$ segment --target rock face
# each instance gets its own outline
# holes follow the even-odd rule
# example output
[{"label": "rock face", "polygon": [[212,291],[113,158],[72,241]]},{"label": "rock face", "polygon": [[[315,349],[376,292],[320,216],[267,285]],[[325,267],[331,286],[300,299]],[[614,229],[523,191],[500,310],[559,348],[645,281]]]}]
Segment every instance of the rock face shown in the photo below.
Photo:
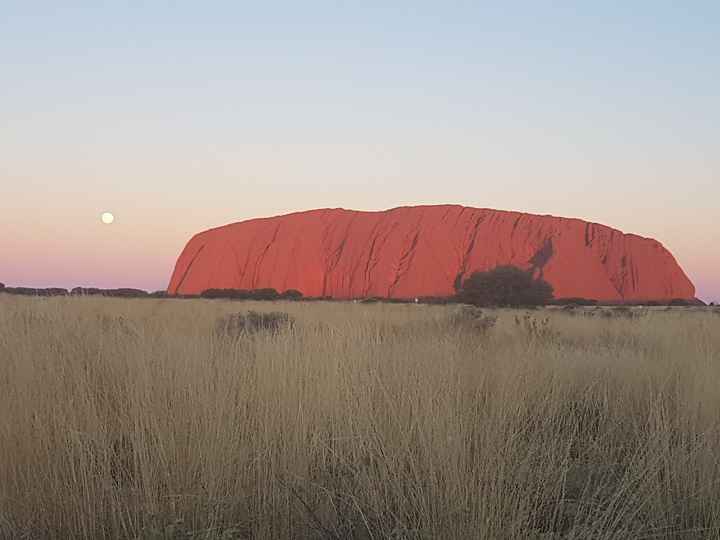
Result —
[{"label": "rock face", "polygon": [[169,294],[198,294],[209,288],[256,289],[270,287],[278,290],[297,289],[307,296],[326,296],[340,299],[370,297],[411,298],[421,296],[446,296],[454,294],[454,285],[475,271],[491,269],[499,265],[511,265],[530,270],[552,284],[556,298],[580,297],[608,301],[692,299],[696,290],[670,252],[657,241],[580,220],[450,205],[405,207],[379,212],[365,212],[340,209],[322,209],[236,223],[198,233],[190,240],[178,259],[168,289]]}]

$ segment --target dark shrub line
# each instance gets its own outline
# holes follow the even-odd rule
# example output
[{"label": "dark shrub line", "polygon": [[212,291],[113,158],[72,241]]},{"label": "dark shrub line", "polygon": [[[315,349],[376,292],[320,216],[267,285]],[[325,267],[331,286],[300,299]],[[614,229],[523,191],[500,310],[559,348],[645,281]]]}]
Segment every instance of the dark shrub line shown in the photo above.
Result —
[{"label": "dark shrub line", "polygon": [[131,298],[154,297],[161,295],[165,295],[165,291],[159,291],[152,293],[143,290],[130,288],[105,289],[76,287],[69,291],[64,288],[56,288],[6,287],[4,286],[0,288],[0,293],[28,296],[38,296],[42,297],[57,296],[94,296],[117,297]]},{"label": "dark shrub line", "polygon": [[[353,299],[362,304],[384,303],[389,304],[425,304],[432,305],[465,304],[499,307],[515,307],[526,308],[542,305],[550,305],[575,307],[600,305],[599,300],[583,298],[552,298],[552,289],[546,282],[533,278],[531,274],[517,268],[505,266],[486,272],[476,272],[464,281],[458,276],[458,289],[455,295],[441,297],[425,296],[414,298],[389,298],[377,296]],[[289,289],[281,293],[274,288],[246,289],[230,289],[210,288],[199,294],[184,294],[170,295],[164,290],[149,292],[140,289],[128,288],[106,289],[90,287],[76,287],[72,289],[58,288],[7,287],[0,282],[0,293],[28,296],[48,297],[61,296],[97,296],[126,298],[209,299],[272,301],[282,300],[312,302],[323,301],[346,301],[350,299],[335,299],[331,297],[307,297],[299,290]],[[632,301],[602,302],[607,306],[701,306],[706,304],[697,299],[674,299],[669,301]]]},{"label": "dark shrub line", "polygon": [[68,293],[67,289],[57,288],[41,288],[43,289],[24,287],[1,287],[0,292],[2,293],[18,295],[35,296],[58,296],[67,295]]},{"label": "dark shrub line", "polygon": [[248,300],[300,300],[303,296],[301,292],[294,289],[289,289],[280,294],[275,288],[264,288],[251,290],[241,289],[213,289],[204,290],[199,296],[207,299],[225,299]]}]

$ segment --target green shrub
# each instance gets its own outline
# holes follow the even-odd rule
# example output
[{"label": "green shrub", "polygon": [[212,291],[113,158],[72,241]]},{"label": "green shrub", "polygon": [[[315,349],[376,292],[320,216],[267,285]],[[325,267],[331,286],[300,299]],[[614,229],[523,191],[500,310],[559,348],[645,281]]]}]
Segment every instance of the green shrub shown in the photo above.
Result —
[{"label": "green shrub", "polygon": [[250,295],[251,299],[256,300],[277,300],[280,296],[277,290],[273,288],[263,288],[259,289],[251,290]]},{"label": "green shrub", "polygon": [[294,289],[289,289],[280,294],[280,299],[291,300],[299,300],[303,298],[303,294],[301,291]]},{"label": "green shrub", "polygon": [[569,297],[567,298],[561,298],[553,300],[550,304],[563,306],[567,305],[582,306],[594,306],[598,304],[598,300],[579,297]]},{"label": "green shrub", "polygon": [[463,282],[457,296],[461,302],[473,305],[511,307],[545,305],[553,299],[553,289],[551,285],[541,278],[535,279],[531,273],[512,266],[501,266],[489,271],[473,273],[468,279]]}]

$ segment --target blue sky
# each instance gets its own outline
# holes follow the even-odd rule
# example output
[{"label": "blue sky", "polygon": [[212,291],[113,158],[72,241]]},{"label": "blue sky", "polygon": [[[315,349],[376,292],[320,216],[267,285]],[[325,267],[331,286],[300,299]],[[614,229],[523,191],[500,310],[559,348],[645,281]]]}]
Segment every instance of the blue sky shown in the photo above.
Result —
[{"label": "blue sky", "polygon": [[[0,241],[14,248],[13,262],[0,262],[0,281],[39,284],[57,280],[164,288],[182,244],[197,230],[251,217],[326,206],[375,210],[415,203],[453,203],[585,218],[658,239],[672,250],[706,299],[720,299],[720,190],[718,147],[720,128],[720,2],[487,3],[475,2],[130,2],[3,2],[0,6],[0,119],[0,184],[6,195],[0,218]],[[97,226],[97,214],[109,208],[119,216],[111,231]],[[52,260],[52,269],[38,270],[37,252]],[[91,244],[94,257],[77,266]]]}]

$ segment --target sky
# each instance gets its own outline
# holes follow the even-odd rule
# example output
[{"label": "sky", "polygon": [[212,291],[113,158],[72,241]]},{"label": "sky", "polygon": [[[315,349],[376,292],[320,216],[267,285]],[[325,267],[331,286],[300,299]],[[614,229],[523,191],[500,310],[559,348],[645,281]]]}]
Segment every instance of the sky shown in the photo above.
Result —
[{"label": "sky", "polygon": [[[468,1],[260,2],[223,1],[49,2],[0,0],[0,281],[13,286],[77,286],[166,288],[179,252],[195,232],[244,219],[324,207],[375,210],[418,204],[456,204],[580,218],[657,239],[670,249],[706,301],[720,301],[720,3],[715,1],[495,2]],[[99,217],[104,210],[116,214],[115,224],[103,226]]]}]

